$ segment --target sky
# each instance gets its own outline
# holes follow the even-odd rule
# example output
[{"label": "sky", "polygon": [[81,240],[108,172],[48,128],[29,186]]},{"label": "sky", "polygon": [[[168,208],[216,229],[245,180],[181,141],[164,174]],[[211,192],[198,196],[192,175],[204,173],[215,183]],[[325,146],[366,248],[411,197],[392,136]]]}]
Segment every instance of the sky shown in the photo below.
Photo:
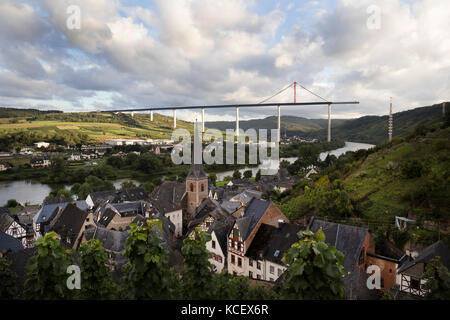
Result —
[{"label": "sky", "polygon": [[[450,100],[450,0],[327,0],[323,1],[221,0],[0,0],[0,106],[9,107],[87,111],[132,108],[251,103],[258,103],[295,81],[330,101],[360,101],[359,105],[332,106],[332,115],[336,118],[352,118],[367,115],[381,115],[389,113],[389,97],[393,97],[393,108],[396,112]],[[310,118],[326,118],[327,106],[308,107],[282,107],[282,115],[293,115]],[[276,108],[240,109],[240,118],[247,119],[276,115]],[[235,120],[233,108],[206,111],[206,121]],[[320,101],[317,97],[297,87],[297,102]],[[290,88],[268,102],[292,102],[294,89]],[[198,111],[178,110],[177,117],[190,122],[199,116]]]}]

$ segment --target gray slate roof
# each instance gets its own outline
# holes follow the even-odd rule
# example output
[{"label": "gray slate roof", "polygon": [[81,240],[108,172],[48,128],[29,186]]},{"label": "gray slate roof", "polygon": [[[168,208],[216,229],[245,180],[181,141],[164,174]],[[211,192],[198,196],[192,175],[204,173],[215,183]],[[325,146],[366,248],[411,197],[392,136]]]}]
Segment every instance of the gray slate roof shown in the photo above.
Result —
[{"label": "gray slate roof", "polygon": [[[64,210],[69,203],[70,202],[66,202],[64,203],[47,204],[42,206],[42,207],[33,218],[33,221],[37,224],[48,222],[52,217],[59,209]],[[85,200],[81,200],[74,202],[77,207],[82,210],[85,211],[89,210],[89,208]]]},{"label": "gray slate roof", "polygon": [[207,179],[207,176],[203,169],[203,165],[201,164],[193,164],[195,163],[191,164],[189,172],[186,179],[197,180],[203,179]]},{"label": "gray slate roof", "polygon": [[181,209],[181,201],[186,192],[186,185],[183,183],[169,181],[165,181],[151,194],[150,198],[157,203],[163,212],[165,213]]},{"label": "gray slate roof", "polygon": [[6,232],[7,230],[14,221],[15,221],[9,214],[5,213],[0,213],[0,232]]},{"label": "gray slate roof", "polygon": [[450,270],[450,251],[444,243],[440,240],[422,250],[416,259],[404,262],[398,270],[397,273],[402,273],[407,269],[419,263],[423,263],[427,264],[431,262],[436,256],[440,256],[440,262]]},{"label": "gray slate roof", "polygon": [[67,245],[66,240],[68,238],[70,239],[70,243],[69,247],[73,246],[74,243],[77,237],[80,232],[88,213],[78,208],[72,204],[68,204],[64,210],[60,211],[57,215],[53,220],[49,228],[49,231],[53,231],[60,235],[62,245]]},{"label": "gray slate roof", "polygon": [[368,229],[359,227],[329,222],[317,219],[313,219],[309,227],[312,232],[317,232],[321,227],[325,234],[326,240],[325,238],[326,243],[333,246],[344,254],[344,266],[346,270],[353,271],[357,264],[363,245],[366,236],[368,232]]},{"label": "gray slate roof", "polygon": [[245,241],[257,224],[269,206],[270,202],[254,198],[252,198],[245,209],[243,217],[237,218],[236,222],[240,231],[243,241]]},{"label": "gray slate roof", "polygon": [[249,257],[255,260],[263,258],[266,260],[282,265],[281,260],[283,255],[292,245],[294,243],[298,241],[297,233],[305,228],[303,227],[289,223],[282,223],[279,228],[266,224],[262,224],[258,230],[246,254]]},{"label": "gray slate roof", "polygon": [[9,251],[14,252],[19,251],[24,249],[24,248],[21,241],[3,232],[0,232],[0,252],[5,252]]},{"label": "gray slate roof", "polygon": [[0,207],[0,214],[6,213],[5,214],[11,215],[11,214],[10,210],[6,207]]},{"label": "gray slate roof", "polygon": [[103,247],[108,250],[116,252],[121,252],[124,248],[126,240],[128,233],[127,231],[119,231],[109,230],[105,228],[101,227],[95,228],[89,228],[83,232],[87,240],[93,239],[97,239],[103,243]]}]

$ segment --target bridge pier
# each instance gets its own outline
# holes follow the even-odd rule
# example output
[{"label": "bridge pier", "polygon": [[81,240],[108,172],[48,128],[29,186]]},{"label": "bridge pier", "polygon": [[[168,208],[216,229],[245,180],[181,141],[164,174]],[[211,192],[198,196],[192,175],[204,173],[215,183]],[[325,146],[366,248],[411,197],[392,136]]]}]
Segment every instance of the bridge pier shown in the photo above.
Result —
[{"label": "bridge pier", "polygon": [[205,120],[204,108],[200,109],[202,110],[202,133],[206,132],[205,131],[205,123],[204,118]]},{"label": "bridge pier", "polygon": [[278,116],[278,123],[277,127],[278,131],[277,135],[278,143],[280,143],[281,139],[281,118],[280,107],[278,104],[277,108]]},{"label": "bridge pier", "polygon": [[236,136],[239,136],[239,108],[237,105],[236,110]]},{"label": "bridge pier", "polygon": [[131,117],[134,117],[134,112],[131,112]]},{"label": "bridge pier", "polygon": [[327,141],[330,142],[331,142],[331,104],[328,104],[328,136]]},{"label": "bridge pier", "polygon": [[153,111],[150,111],[150,120],[153,121]]},{"label": "bridge pier", "polygon": [[173,109],[173,119],[174,121],[173,126],[175,130],[176,127],[176,109]]}]

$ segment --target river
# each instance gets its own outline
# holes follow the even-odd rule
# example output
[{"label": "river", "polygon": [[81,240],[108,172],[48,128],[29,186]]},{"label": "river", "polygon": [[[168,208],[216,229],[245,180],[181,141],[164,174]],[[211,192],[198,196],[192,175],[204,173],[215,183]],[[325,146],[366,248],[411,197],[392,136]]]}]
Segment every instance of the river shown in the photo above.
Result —
[{"label": "river", "polygon": [[[41,204],[45,198],[52,190],[51,186],[37,182],[27,181],[8,181],[4,182],[0,181],[0,207],[6,204],[7,200],[14,199],[22,203],[35,204]],[[362,149],[369,149],[375,145],[361,143],[349,142],[345,142],[345,146],[341,148],[326,152],[321,153],[319,157],[322,161],[326,158],[327,154],[332,154],[338,157],[348,151],[356,151]],[[222,181],[227,176],[232,176],[233,171],[224,171],[226,172],[217,173],[217,181]],[[120,188],[121,182],[130,180],[139,186],[139,182],[131,179],[119,179],[112,182],[116,188]],[[252,167],[248,167],[238,170],[242,173],[247,170],[252,170],[253,176],[255,176],[257,171],[261,168],[262,164],[261,166],[250,168]],[[271,168],[279,168],[279,161],[269,161]],[[295,156],[290,158],[282,158],[279,160],[285,160],[292,163],[296,160]],[[66,188],[70,188],[70,186],[66,186]]]}]

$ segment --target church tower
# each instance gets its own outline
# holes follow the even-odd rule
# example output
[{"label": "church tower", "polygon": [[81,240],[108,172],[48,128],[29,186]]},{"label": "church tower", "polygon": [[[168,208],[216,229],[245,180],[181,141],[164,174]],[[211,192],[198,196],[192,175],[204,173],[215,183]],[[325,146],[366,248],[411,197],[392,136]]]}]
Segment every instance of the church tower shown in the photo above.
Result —
[{"label": "church tower", "polygon": [[195,209],[199,206],[203,199],[208,198],[208,178],[206,174],[203,169],[203,164],[196,164],[192,163],[186,181],[187,205],[187,211],[192,219],[195,212]]}]

